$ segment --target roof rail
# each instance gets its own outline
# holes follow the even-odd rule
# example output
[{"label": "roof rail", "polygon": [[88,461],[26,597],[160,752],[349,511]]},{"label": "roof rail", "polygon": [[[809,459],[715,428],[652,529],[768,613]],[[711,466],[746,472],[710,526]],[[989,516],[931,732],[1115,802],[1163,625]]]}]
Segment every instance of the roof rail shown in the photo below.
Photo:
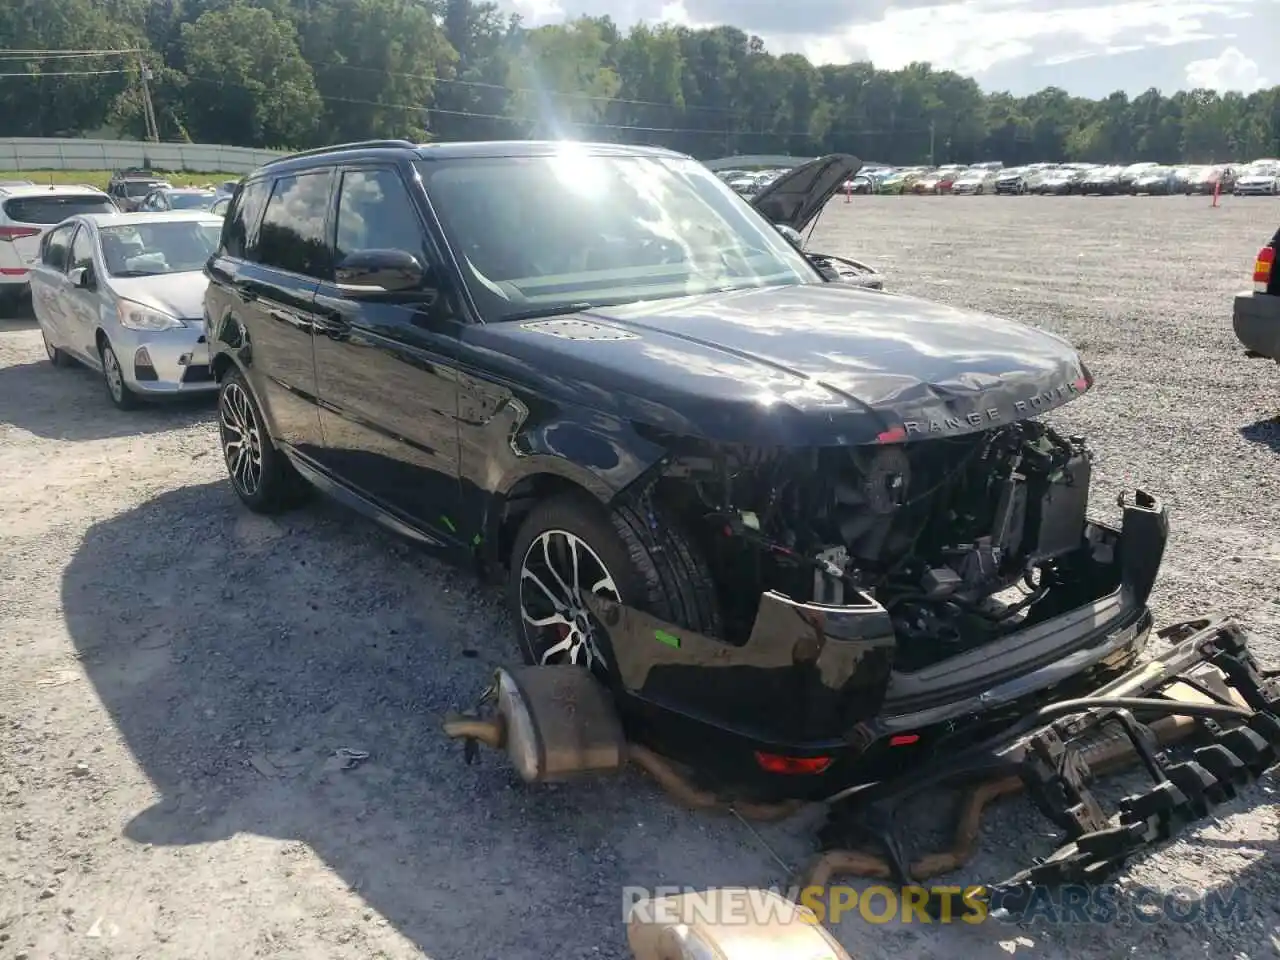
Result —
[{"label": "roof rail", "polygon": [[292,153],[268,161],[262,166],[268,166],[288,160],[322,155],[343,150],[382,148],[400,148],[415,149],[418,145],[408,140],[400,139],[375,139],[371,140],[338,144]]}]

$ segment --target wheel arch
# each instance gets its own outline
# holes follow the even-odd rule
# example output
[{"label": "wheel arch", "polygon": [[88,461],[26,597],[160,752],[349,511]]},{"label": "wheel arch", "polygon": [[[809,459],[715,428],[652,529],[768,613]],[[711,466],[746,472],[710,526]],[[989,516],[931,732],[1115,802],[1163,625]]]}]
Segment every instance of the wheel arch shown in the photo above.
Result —
[{"label": "wheel arch", "polygon": [[604,509],[622,497],[659,463],[662,455],[658,454],[649,459],[634,462],[622,481],[616,474],[606,479],[590,468],[563,457],[551,456],[531,456],[520,468],[507,476],[490,497],[484,520],[485,563],[499,569],[506,569],[521,523],[537,504],[558,496],[577,496]]}]

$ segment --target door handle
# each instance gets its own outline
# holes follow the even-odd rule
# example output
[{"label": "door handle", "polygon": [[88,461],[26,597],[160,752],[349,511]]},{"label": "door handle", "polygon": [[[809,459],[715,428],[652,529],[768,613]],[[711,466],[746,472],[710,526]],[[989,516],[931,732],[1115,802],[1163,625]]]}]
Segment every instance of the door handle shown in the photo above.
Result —
[{"label": "door handle", "polygon": [[247,283],[240,282],[232,284],[233,288],[242,301],[246,303],[250,303],[259,299],[257,292]]},{"label": "door handle", "polygon": [[339,317],[316,317],[313,321],[312,326],[315,331],[323,334],[331,339],[341,341],[349,338],[351,330],[351,325],[345,318]]},{"label": "door handle", "polygon": [[314,324],[304,317],[286,309],[275,308],[268,311],[273,319],[287,324],[303,332],[313,332],[315,328]]}]

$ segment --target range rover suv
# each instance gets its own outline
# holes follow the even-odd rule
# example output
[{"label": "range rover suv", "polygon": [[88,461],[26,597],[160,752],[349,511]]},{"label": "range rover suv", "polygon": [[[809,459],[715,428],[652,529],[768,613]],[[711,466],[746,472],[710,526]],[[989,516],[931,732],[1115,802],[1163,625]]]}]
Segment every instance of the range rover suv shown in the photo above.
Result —
[{"label": "range rover suv", "polygon": [[[233,199],[208,274],[205,321],[219,398],[219,440],[235,493],[253,511],[285,510],[315,486],[425,547],[506,580],[518,646],[528,662],[581,664],[610,688],[632,733],[764,792],[807,796],[944,752],[1041,702],[1129,667],[1144,647],[1153,623],[1147,604],[1168,537],[1164,507],[1141,491],[1127,500],[1117,527],[1087,518],[1092,456],[1083,438],[1059,435],[1041,416],[1087,392],[1094,381],[1074,349],[1058,337],[1018,323],[841,282],[809,260],[778,230],[814,213],[814,196],[792,184],[764,214],[692,158],[655,148],[548,142],[425,145],[383,140],[281,157],[246,177]],[[823,164],[814,191],[848,175]]]}]

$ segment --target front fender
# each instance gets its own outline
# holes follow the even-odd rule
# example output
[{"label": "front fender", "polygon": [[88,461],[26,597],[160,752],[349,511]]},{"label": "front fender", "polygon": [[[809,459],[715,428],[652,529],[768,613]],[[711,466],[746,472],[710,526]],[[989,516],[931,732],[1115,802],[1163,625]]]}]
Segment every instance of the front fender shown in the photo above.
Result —
[{"label": "front fender", "polygon": [[566,484],[587,492],[601,504],[610,504],[661,462],[668,453],[664,447],[639,435],[628,421],[596,412],[566,412],[561,416],[534,424],[519,416],[501,453],[490,460],[490,474],[482,524],[486,541],[492,546],[497,545],[508,502],[523,496],[539,496],[548,489],[564,488]]}]

